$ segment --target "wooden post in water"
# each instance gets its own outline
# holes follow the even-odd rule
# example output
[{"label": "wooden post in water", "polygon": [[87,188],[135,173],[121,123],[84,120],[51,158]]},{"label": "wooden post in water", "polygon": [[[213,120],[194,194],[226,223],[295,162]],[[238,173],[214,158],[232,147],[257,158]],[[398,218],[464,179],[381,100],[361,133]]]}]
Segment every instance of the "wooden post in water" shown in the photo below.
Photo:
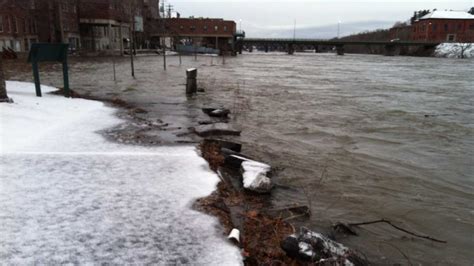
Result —
[{"label": "wooden post in water", "polygon": [[113,66],[113,76],[115,82],[116,80],[116,65],[115,58],[116,57],[112,56]]},{"label": "wooden post in water", "polygon": [[186,89],[186,94],[189,95],[195,94],[197,91],[197,69],[195,68],[189,68],[191,69],[187,69],[186,74],[187,78]]}]

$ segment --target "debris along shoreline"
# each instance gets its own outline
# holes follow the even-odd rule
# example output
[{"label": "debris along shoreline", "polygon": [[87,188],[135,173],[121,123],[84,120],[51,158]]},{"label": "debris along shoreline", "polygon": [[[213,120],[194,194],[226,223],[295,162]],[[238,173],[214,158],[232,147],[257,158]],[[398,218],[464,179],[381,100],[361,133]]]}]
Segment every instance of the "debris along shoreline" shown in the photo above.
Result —
[{"label": "debris along shoreline", "polygon": [[[216,172],[220,180],[216,190],[209,196],[199,199],[192,205],[194,209],[217,217],[226,231],[222,233],[228,235],[228,239],[242,250],[245,265],[277,264],[302,265],[367,265],[366,261],[354,251],[318,233],[301,228],[298,232],[293,225],[286,221],[295,217],[310,216],[310,209],[306,206],[292,206],[278,210],[272,210],[269,205],[270,194],[273,187],[271,166],[257,161],[242,154],[240,144],[213,138],[225,135],[233,136],[240,135],[240,130],[233,128],[228,122],[229,109],[220,109],[204,108],[202,111],[214,119],[192,129],[194,133],[204,138],[199,146],[203,158],[208,162],[211,169]],[[101,101],[121,109],[119,116],[127,115],[127,124],[139,123],[147,128],[159,128],[168,126],[161,122],[155,123],[139,116],[147,111],[118,98],[106,99],[80,95],[71,89],[71,98],[82,98]],[[120,143],[142,145],[159,145],[163,143],[144,139],[139,130],[130,129],[126,128],[108,130],[103,134],[108,138]],[[58,94],[63,94],[61,89],[51,93]]]},{"label": "debris along shoreline", "polygon": [[[269,208],[269,195],[273,186],[269,176],[271,166],[253,160],[241,154],[241,145],[236,143],[217,139],[206,139],[201,142],[200,147],[203,158],[209,162],[211,169],[217,173],[221,180],[216,191],[209,196],[196,201],[195,208],[213,215],[217,216],[229,234],[229,239],[242,249],[245,265],[309,265],[367,265],[368,263],[360,254],[319,233],[313,232],[303,227],[298,232],[293,225],[285,220],[296,216],[310,216],[310,209],[305,206],[297,206],[284,209],[272,213]],[[283,212],[289,213],[285,218]]]}]

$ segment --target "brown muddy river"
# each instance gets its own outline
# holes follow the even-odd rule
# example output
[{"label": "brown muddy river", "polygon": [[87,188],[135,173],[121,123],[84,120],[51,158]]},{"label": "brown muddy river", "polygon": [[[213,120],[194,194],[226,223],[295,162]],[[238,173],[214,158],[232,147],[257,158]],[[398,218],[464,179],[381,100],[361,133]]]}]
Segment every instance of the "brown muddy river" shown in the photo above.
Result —
[{"label": "brown muddy river", "polygon": [[[408,230],[447,241],[443,244],[413,237],[383,224],[362,226],[358,230],[359,236],[340,238],[339,241],[362,252],[375,264],[473,265],[474,258],[474,61],[430,58],[390,57],[367,55],[298,54],[294,55],[253,53],[227,59],[224,66],[221,58],[203,57],[183,57],[183,64],[179,65],[177,56],[168,58],[169,67],[165,73],[162,68],[162,58],[157,56],[143,56],[136,59],[137,79],[131,79],[129,61],[125,59],[117,60],[117,82],[113,81],[111,58],[91,59],[73,59],[71,65],[71,87],[79,92],[104,97],[120,97],[149,111],[145,116],[149,119],[159,118],[170,126],[168,131],[150,132],[163,143],[178,141],[196,141],[195,137],[184,134],[190,126],[205,118],[199,108],[205,106],[223,106],[233,110],[232,122],[243,129],[242,136],[236,139],[245,144],[243,152],[269,163],[278,169],[274,180],[283,188],[276,189],[272,196],[272,203],[278,207],[294,203],[311,205],[313,216],[308,220],[299,222],[312,229],[327,232],[334,222],[361,222],[385,218]],[[191,100],[184,96],[185,68],[198,66],[199,77],[207,92]],[[6,67],[8,76],[15,80],[31,80],[29,68],[22,64],[12,62]],[[42,79],[44,83],[62,87],[60,66],[45,66]]]}]

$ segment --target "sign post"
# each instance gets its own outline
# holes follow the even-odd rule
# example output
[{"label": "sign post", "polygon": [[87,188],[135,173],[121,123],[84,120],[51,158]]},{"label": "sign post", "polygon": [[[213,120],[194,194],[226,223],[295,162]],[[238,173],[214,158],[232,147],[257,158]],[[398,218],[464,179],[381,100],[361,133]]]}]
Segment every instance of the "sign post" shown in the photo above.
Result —
[{"label": "sign post", "polygon": [[28,58],[28,63],[32,63],[33,74],[35,82],[36,94],[40,98],[42,95],[41,90],[39,70],[38,63],[43,62],[58,62],[62,63],[64,86],[64,93],[65,97],[70,97],[67,55],[68,57],[68,50],[69,44],[60,44],[38,43],[34,43],[31,47]]}]

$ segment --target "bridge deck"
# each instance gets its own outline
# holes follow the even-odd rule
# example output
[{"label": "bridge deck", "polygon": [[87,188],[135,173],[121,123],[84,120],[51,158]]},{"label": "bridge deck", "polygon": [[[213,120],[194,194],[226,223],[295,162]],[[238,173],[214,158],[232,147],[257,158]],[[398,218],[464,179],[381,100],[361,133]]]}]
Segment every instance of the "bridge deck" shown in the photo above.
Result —
[{"label": "bridge deck", "polygon": [[408,46],[436,46],[440,44],[439,42],[423,42],[401,41],[354,41],[332,40],[304,39],[280,39],[258,38],[246,38],[241,41],[245,44],[289,44],[312,45],[326,45],[330,46],[347,45],[385,45]]}]

